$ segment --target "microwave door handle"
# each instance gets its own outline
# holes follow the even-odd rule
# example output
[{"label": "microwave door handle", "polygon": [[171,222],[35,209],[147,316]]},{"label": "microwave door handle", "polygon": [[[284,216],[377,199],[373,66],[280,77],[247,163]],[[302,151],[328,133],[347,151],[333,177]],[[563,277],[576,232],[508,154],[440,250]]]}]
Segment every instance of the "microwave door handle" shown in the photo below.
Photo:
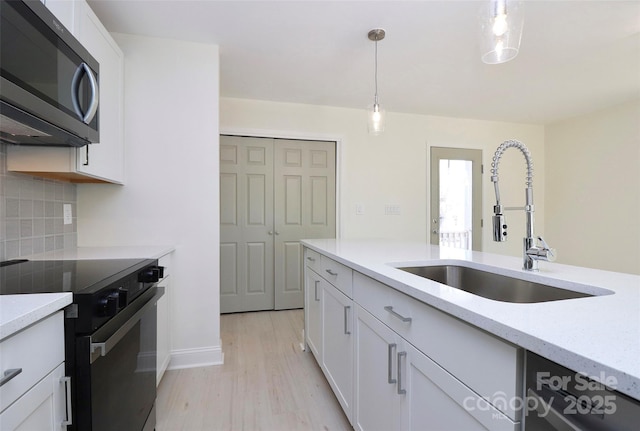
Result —
[{"label": "microwave door handle", "polygon": [[83,66],[86,66],[84,62],[77,67],[77,68],[72,79],[71,88],[71,98],[74,110],[77,115],[80,119],[83,119],[84,115],[80,106],[79,99],[80,84],[82,76],[82,73],[84,70]]},{"label": "microwave door handle", "polygon": [[582,431],[582,428],[574,424],[568,416],[564,415],[554,408],[535,392],[533,389],[529,388],[527,392],[528,401],[532,403],[535,411],[540,415],[546,413],[545,417],[539,416],[550,424],[551,424],[554,430],[563,431]]},{"label": "microwave door handle", "polygon": [[[79,65],[72,79],[72,92],[71,97],[74,110],[86,125],[91,122],[95,116],[98,108],[99,100],[99,88],[96,76],[93,73],[87,64],[83,62],[83,63]],[[89,107],[86,113],[83,113],[79,101],[80,85],[83,73],[88,77],[91,90],[91,98]]]},{"label": "microwave door handle", "polygon": [[99,87],[97,79],[95,75],[91,70],[86,63],[83,63],[83,67],[88,77],[92,93],[91,94],[91,98],[89,108],[83,119],[86,124],[90,123],[96,115],[99,103]]}]

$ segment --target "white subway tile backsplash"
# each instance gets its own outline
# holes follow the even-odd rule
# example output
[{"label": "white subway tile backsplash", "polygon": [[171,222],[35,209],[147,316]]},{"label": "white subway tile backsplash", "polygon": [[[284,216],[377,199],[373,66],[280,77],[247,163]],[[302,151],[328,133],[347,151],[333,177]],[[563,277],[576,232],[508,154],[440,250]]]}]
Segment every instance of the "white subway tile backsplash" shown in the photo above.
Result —
[{"label": "white subway tile backsplash", "polygon": [[[75,216],[77,197],[77,188],[75,184],[35,177],[7,171],[6,163],[7,157],[6,144],[0,144],[0,261],[59,249],[72,248],[77,245],[77,220]],[[70,225],[63,225],[63,204],[71,204],[74,216]]]}]

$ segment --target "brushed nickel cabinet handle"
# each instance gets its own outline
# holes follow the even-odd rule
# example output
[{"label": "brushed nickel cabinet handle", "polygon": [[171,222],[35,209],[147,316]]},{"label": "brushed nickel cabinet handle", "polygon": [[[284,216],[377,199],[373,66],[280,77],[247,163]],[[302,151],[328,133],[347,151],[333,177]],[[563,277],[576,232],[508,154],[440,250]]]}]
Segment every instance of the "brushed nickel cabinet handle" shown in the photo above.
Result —
[{"label": "brushed nickel cabinet handle", "polygon": [[346,335],[350,335],[351,333],[348,329],[348,310],[352,307],[348,306],[344,306],[344,334]]},{"label": "brushed nickel cabinet handle", "polygon": [[66,411],[66,419],[61,422],[62,426],[72,425],[72,411],[71,388],[71,377],[66,376],[61,378],[61,383],[65,384]]},{"label": "brushed nickel cabinet handle", "polygon": [[320,299],[318,297],[318,286],[320,282],[319,280],[316,280],[314,281],[315,285],[315,292],[314,297],[315,301],[319,301]]},{"label": "brushed nickel cabinet handle", "polygon": [[411,323],[412,319],[411,317],[406,317],[401,315],[395,311],[394,311],[392,306],[384,306],[384,310],[388,311],[390,313],[395,317],[399,319],[403,322]]},{"label": "brushed nickel cabinet handle", "polygon": [[398,381],[397,380],[393,378],[392,366],[393,356],[393,350],[398,346],[394,343],[390,344],[388,344],[388,383],[390,384],[394,384]]},{"label": "brushed nickel cabinet handle", "polygon": [[330,270],[331,269],[326,269],[326,272],[333,276],[337,276],[339,274],[337,273],[336,273]]},{"label": "brushed nickel cabinet handle", "polygon": [[307,261],[308,260],[311,262],[315,262],[316,260],[316,259],[311,257],[307,257]]},{"label": "brushed nickel cabinet handle", "polygon": [[0,378],[0,386],[2,386],[7,383],[18,375],[23,372],[22,368],[16,368],[14,369],[9,369],[4,372],[2,378]]},{"label": "brushed nickel cabinet handle", "polygon": [[90,145],[86,145],[85,148],[85,159],[82,164],[84,165],[82,166],[89,166],[90,163],[89,158],[89,151]]},{"label": "brushed nickel cabinet handle", "polygon": [[398,366],[397,364],[398,376],[397,374],[398,381],[397,392],[400,396],[406,394],[406,389],[402,388],[402,358],[407,356],[407,351],[402,351],[404,352],[398,352],[397,356]]}]

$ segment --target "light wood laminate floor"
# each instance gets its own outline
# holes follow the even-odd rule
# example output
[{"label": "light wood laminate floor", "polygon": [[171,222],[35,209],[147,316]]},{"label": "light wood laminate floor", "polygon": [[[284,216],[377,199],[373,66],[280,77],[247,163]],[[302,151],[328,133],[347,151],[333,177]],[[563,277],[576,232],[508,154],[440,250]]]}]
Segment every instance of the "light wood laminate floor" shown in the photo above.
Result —
[{"label": "light wood laminate floor", "polygon": [[301,351],[303,310],[285,310],[221,315],[221,334],[225,365],[170,371],[166,372],[158,388],[157,407],[157,431],[262,430],[268,431],[323,430],[352,430],[350,425],[319,367],[311,353]]}]

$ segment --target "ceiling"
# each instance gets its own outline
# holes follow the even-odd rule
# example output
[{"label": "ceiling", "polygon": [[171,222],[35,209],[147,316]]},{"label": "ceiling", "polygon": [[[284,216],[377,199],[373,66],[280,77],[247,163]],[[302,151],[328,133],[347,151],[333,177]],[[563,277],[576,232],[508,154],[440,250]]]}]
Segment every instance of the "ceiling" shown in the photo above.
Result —
[{"label": "ceiling", "polygon": [[524,27],[520,52],[514,60],[500,65],[485,65],[480,60],[478,37],[478,15],[482,1],[362,1],[300,0],[296,1],[130,0],[88,0],[90,4],[109,31],[217,44],[220,50],[220,96],[365,109],[374,100],[374,44],[366,36],[371,28],[384,28],[388,36],[378,44],[379,96],[386,111],[538,124],[546,124],[640,98],[640,0],[525,1]]}]

